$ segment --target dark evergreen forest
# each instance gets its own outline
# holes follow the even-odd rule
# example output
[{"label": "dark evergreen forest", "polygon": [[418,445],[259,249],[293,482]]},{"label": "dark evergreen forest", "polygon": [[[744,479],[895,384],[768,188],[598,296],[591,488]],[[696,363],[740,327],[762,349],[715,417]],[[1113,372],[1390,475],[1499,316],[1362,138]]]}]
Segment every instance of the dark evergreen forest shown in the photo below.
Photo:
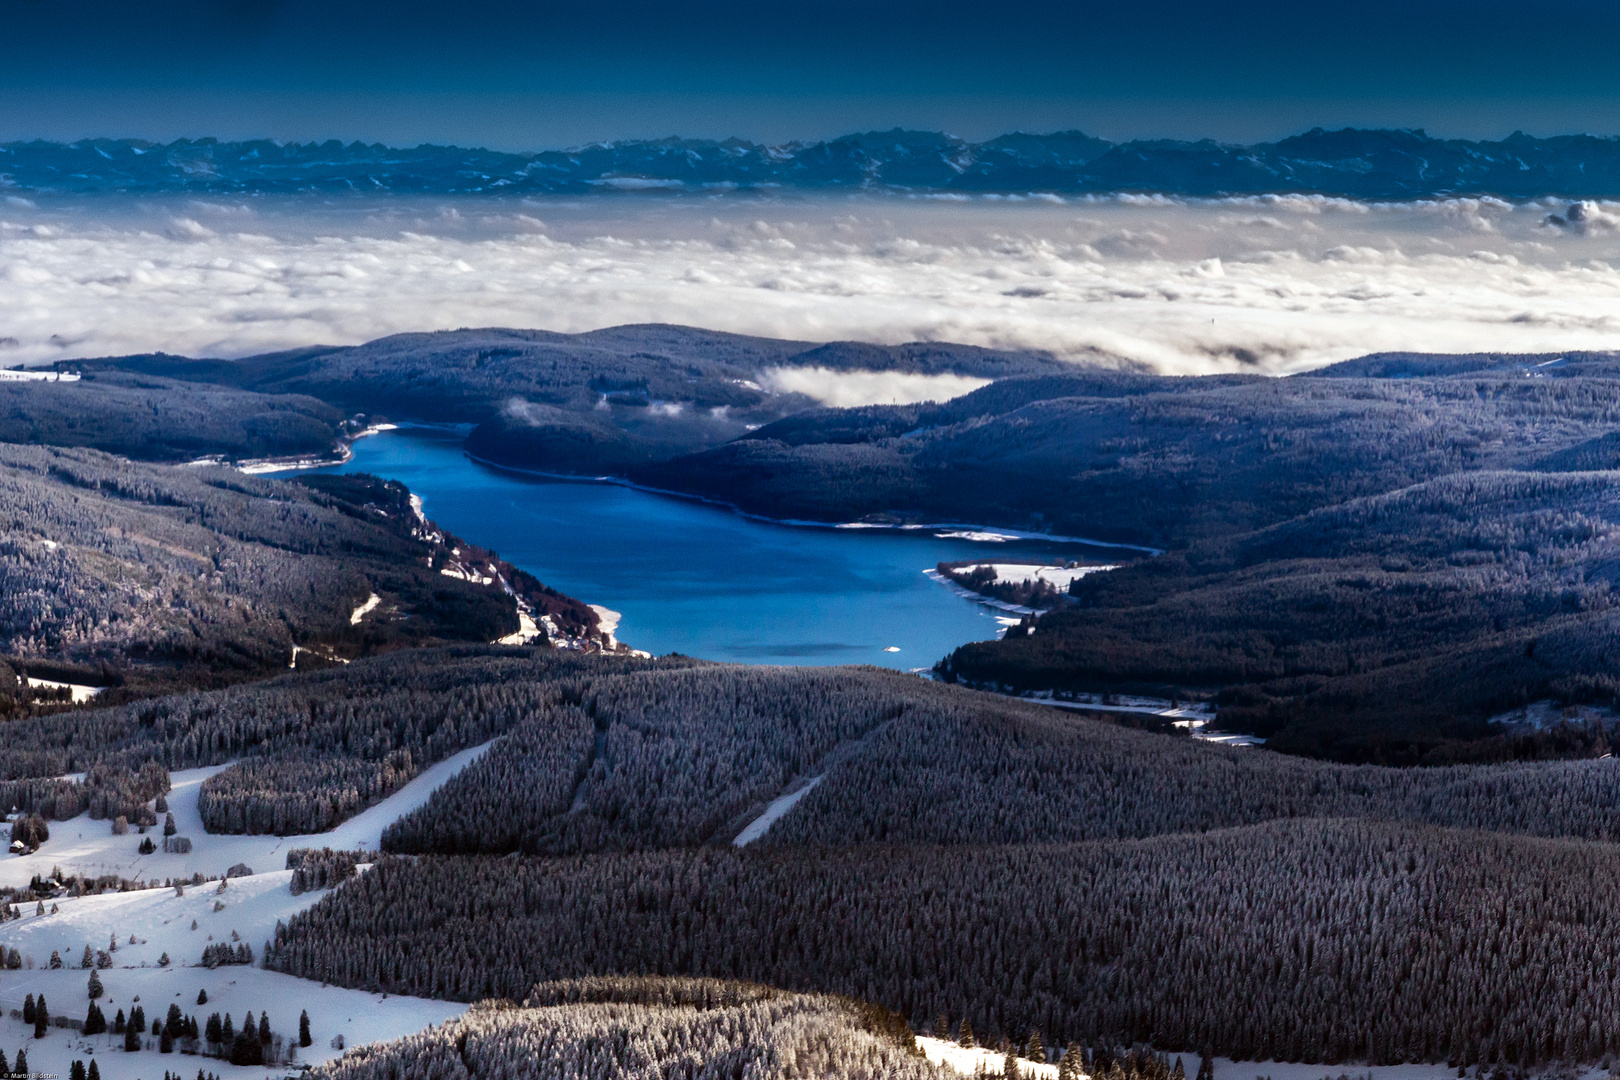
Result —
[{"label": "dark evergreen forest", "polygon": [[269,395],[111,370],[87,374],[77,382],[0,381],[0,442],[91,448],[138,460],[179,461],[209,457],[232,460],[303,456],[333,456],[348,425],[337,408],[303,395]]},{"label": "dark evergreen forest", "polygon": [[479,857],[389,859],[289,922],[270,947],[269,966],[308,978],[371,989],[465,1000],[523,996],[535,980],[628,972],[746,979],[879,1001],[920,1025],[966,1019],[982,1040],[1023,1040],[1033,1028],[1054,1042],[1150,1043],[1176,1052],[1208,1047],[1233,1058],[1324,1063],[1442,1061],[1461,1067],[1599,1060],[1620,1041],[1620,926],[1604,898],[1620,885],[1620,856],[1612,846],[1345,820],[1297,819],[1241,828],[1122,842],[984,847],[868,846],[848,848],[672,851],[516,862]]}]

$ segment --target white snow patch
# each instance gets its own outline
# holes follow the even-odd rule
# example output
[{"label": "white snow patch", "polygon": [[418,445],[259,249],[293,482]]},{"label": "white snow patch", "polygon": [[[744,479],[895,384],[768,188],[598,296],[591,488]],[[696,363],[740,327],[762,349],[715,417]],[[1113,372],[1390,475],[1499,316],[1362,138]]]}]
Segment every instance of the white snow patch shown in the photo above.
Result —
[{"label": "white snow patch", "polygon": [[734,846],[741,847],[761,838],[772,826],[778,820],[787,814],[798,802],[821,782],[825,774],[813,778],[793,792],[780,796],[769,804],[759,817],[750,822],[737,836],[733,841]]},{"label": "white snow patch", "polygon": [[46,370],[9,369],[0,371],[0,381],[74,382],[80,381],[80,375],[72,373],[62,373]]},{"label": "white snow patch", "polygon": [[[953,1041],[926,1036],[916,1036],[917,1044],[931,1063],[945,1066],[962,1075],[971,1076],[978,1074],[982,1066],[985,1073],[998,1076],[1003,1073],[1004,1053],[983,1047],[963,1048]],[[1036,1062],[1020,1057],[1018,1061],[1019,1075],[1027,1077],[1057,1078],[1057,1065]]]},{"label": "white snow patch", "polygon": [[[314,1064],[339,1056],[329,1043],[340,1033],[348,1046],[401,1037],[463,1014],[467,1005],[341,989],[246,965],[226,965],[211,970],[196,966],[207,943],[232,942],[233,931],[252,948],[256,966],[276,924],[321,899],[325,891],[292,896],[288,888],[292,873],[286,870],[231,880],[223,894],[213,885],[187,887],[182,898],[170,888],[61,899],[58,914],[34,915],[0,925],[0,944],[35,960],[35,969],[9,972],[0,988],[0,1010],[19,1009],[26,994],[45,994],[53,1015],[83,1018],[88,973],[78,967],[85,945],[105,950],[112,935],[119,939],[113,968],[98,972],[106,991],[98,1003],[110,1021],[117,1010],[129,1012],[138,999],[149,1020],[162,1018],[171,1002],[203,1022],[211,1012],[230,1013],[239,1025],[248,1011],[269,1016],[273,1031],[296,1040],[299,1011],[309,1011],[313,1046],[298,1050],[298,1062]],[[160,1070],[204,1067],[223,1076],[264,1074],[265,1069],[232,1069],[218,1062],[158,1053],[156,1047],[132,1055],[122,1051],[122,1036],[88,1036],[55,1027],[43,1041],[30,1038],[31,1029],[8,1017],[0,1021],[0,1045],[26,1045],[32,1070],[67,1076],[70,1059],[95,1057],[106,1080],[149,1079]],[[61,954],[65,967],[56,971],[44,968],[53,949]],[[208,1003],[197,1006],[198,990],[207,990]],[[157,966],[164,952],[171,958],[168,967]]]},{"label": "white snow patch", "polygon": [[622,614],[600,605],[590,604],[590,608],[598,617],[598,630],[604,636],[608,648],[613,649],[617,647],[616,631],[622,619]]},{"label": "white snow patch", "polygon": [[998,532],[967,530],[960,530],[936,533],[937,537],[943,539],[960,539],[974,542],[1001,543],[1018,539],[1017,536]]},{"label": "white snow patch", "polygon": [[259,873],[283,868],[288,850],[304,847],[377,850],[385,827],[425,803],[438,787],[485,752],[491,743],[486,742],[432,765],[392,795],[325,833],[283,837],[268,835],[243,836],[206,833],[196,806],[202,781],[230,765],[178,771],[171,774],[172,789],[166,800],[177,824],[177,835],[192,839],[193,851],[181,855],[162,852],[160,829],[148,830],[160,849],[150,856],[137,853],[141,838],[132,830],[124,836],[112,836],[109,821],[92,819],[86,814],[51,824],[51,837],[34,854],[0,858],[0,886],[24,886],[36,875],[47,878],[57,866],[65,873],[94,877],[107,874],[148,881],[202,875],[220,875],[236,863],[245,863]]},{"label": "white snow patch", "polygon": [[1003,582],[1046,581],[1060,590],[1066,589],[1073,581],[1092,573],[1115,569],[1115,565],[1062,566],[1021,563],[984,563],[971,566],[965,566],[960,569],[967,573],[985,566],[996,572],[996,580]]},{"label": "white snow patch", "polygon": [[511,634],[499,638],[496,643],[507,645],[523,645],[537,637],[547,636],[544,628],[537,624],[529,611],[520,607],[518,614],[520,625],[519,630]]},{"label": "white snow patch", "polygon": [[102,692],[104,688],[55,681],[31,677],[27,677],[26,681],[30,687],[50,689],[65,689],[70,691],[71,702],[76,703],[85,703]]},{"label": "white snow patch", "polygon": [[372,593],[368,599],[361,605],[355,608],[351,615],[351,625],[358,625],[366,614],[377,608],[381,601],[377,593]]}]

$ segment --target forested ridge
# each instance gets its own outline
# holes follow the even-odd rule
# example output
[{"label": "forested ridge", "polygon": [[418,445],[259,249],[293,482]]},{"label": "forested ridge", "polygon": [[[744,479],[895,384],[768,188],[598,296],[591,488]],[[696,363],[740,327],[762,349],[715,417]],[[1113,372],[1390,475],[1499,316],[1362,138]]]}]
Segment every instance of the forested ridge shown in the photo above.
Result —
[{"label": "forested ridge", "polygon": [[884,1011],[868,1004],[824,995],[791,994],[764,987],[715,980],[638,978],[565,980],[533,986],[521,1009],[508,1002],[481,1002],[461,1018],[398,1041],[357,1050],[311,1074],[319,1080],[534,1080],[590,1075],[625,1080],[662,1080],[674,1076],[707,1077],[740,1076],[769,1080],[836,1078],[842,1080],[925,1080],[952,1075],[930,1065],[916,1053],[909,1029],[895,1031],[873,1020]]},{"label": "forested ridge", "polygon": [[161,771],[240,761],[204,782],[197,805],[210,832],[293,834],[323,831],[393,792],[430,764],[506,732],[563,701],[577,700],[594,679],[625,670],[665,669],[691,663],[680,659],[652,661],[532,647],[465,646],[401,651],[347,665],[216,690],[139,701],[119,707],[78,711],[7,724],[7,751],[0,759],[0,775],[20,809],[62,819],[80,811],[87,796],[71,781],[44,779],[87,769],[117,776],[156,766]]},{"label": "forested ridge", "polygon": [[[595,630],[595,613],[420,519],[403,485],[362,476],[311,476],[299,482],[254,478],[225,468],[184,468],[139,464],[93,451],[0,445],[0,651],[24,667],[65,662],[77,664],[96,685],[149,681],[193,684],[263,675],[297,663],[330,662],[408,645],[448,640],[488,641],[518,630],[515,593],[583,637]],[[512,587],[444,574],[443,569],[490,564]],[[374,594],[380,603],[361,621],[353,613]]]},{"label": "forested ridge", "polygon": [[857,370],[992,378],[1062,370],[1063,363],[1043,353],[1002,351],[947,343],[920,342],[890,346],[854,342],[810,343],[653,324],[612,327],[578,334],[493,328],[396,335],[352,347],[318,347],[225,361],[154,355],[62,361],[57,369],[121,379],[162,377],[204,387],[251,391],[268,401],[318,400],[340,410],[412,420],[477,424],[467,448],[481,458],[521,468],[596,476],[704,449],[815,405],[810,397],[772,385],[776,369]]},{"label": "forested ridge", "polygon": [[[1485,722],[1486,718],[1541,699],[1613,705],[1620,639],[1614,587],[1620,513],[1616,473],[1475,472],[1443,478],[1326,508],[1269,528],[1079,580],[1070,588],[1072,606],[1043,617],[1031,634],[961,647],[940,666],[948,677],[1020,688],[1145,689],[1170,696],[1213,695],[1223,726],[1268,736],[1275,748],[1354,760],[1437,763],[1538,753]],[[1574,752],[1605,753],[1611,732],[1589,732]]]},{"label": "forested ridge", "polygon": [[340,411],[309,396],[259,394],[236,389],[115,371],[93,372],[76,381],[0,380],[0,442],[91,448],[139,460],[180,461],[209,457],[232,460],[303,456],[333,456],[349,427]]},{"label": "forested ridge", "polygon": [[1077,717],[1066,711],[974,693],[874,668],[799,669],[709,665],[688,669],[609,674],[541,703],[487,752],[384,834],[384,848],[397,852],[566,854],[726,844],[796,779],[823,778],[758,844],[818,847],[868,843],[1005,844],[1136,838],[1303,817],[1346,816],[1589,839],[1620,838],[1620,766],[1610,759],[1421,769],[1339,765],[1170,738]]}]

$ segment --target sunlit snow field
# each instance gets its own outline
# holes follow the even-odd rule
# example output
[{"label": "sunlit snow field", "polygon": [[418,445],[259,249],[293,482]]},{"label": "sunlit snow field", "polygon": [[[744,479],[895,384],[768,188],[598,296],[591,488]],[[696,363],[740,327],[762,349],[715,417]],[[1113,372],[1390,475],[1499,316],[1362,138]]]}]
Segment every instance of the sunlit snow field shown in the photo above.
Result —
[{"label": "sunlit snow field", "polygon": [[1577,226],[1545,223],[1564,203],[1518,205],[1474,199],[1379,205],[1310,196],[1204,201],[1125,196],[1086,199],[726,193],[722,195],[606,195],[568,199],[308,197],[0,197],[0,365],[153,350],[231,356],[314,343],[351,344],[397,331],[499,325],[573,331],[654,320],[805,339],[944,339],[988,345],[1040,347],[1078,358],[1097,350],[1173,372],[1231,370],[1293,371],[1378,349],[1523,350],[1609,346],[1620,323],[1620,207],[1594,207]]}]

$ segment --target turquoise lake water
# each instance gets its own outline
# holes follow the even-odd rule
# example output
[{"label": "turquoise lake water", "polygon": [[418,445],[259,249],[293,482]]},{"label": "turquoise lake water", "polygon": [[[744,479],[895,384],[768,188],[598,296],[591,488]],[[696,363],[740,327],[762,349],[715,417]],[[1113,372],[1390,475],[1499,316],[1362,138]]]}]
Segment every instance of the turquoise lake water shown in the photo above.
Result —
[{"label": "turquoise lake water", "polygon": [[964,642],[994,638],[1000,628],[993,609],[963,599],[923,575],[938,562],[978,558],[1001,560],[1107,560],[1108,551],[1043,541],[981,542],[935,536],[932,532],[817,528],[762,522],[715,506],[604,483],[557,481],[506,472],[474,463],[462,452],[460,435],[427,429],[402,429],[358,440],[350,463],[324,471],[367,472],[403,482],[423,500],[424,513],[445,529],[489,549],[570,596],[623,613],[618,639],[656,655],[672,652],[721,661],[793,664],[871,663],[906,669],[926,668]]}]

